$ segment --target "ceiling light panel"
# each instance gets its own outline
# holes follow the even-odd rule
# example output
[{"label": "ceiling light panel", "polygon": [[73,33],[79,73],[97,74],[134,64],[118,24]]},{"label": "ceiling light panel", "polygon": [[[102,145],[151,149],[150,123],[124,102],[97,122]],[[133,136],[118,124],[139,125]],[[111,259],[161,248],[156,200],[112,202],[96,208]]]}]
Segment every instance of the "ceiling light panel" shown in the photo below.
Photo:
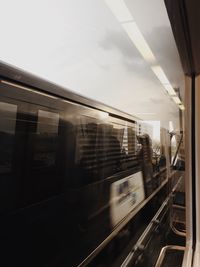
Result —
[{"label": "ceiling light panel", "polygon": [[183,104],[182,104],[180,106],[179,104],[179,108],[182,110],[185,110],[185,108]]},{"label": "ceiling light panel", "polygon": [[175,103],[179,105],[180,109],[184,110],[184,107],[181,102],[163,70],[159,65],[154,65],[156,61],[156,59],[154,55],[144,37],[138,27],[124,1],[125,0],[104,0],[107,5],[113,14],[120,23],[124,30],[127,34],[139,52],[145,60],[147,62],[151,64],[151,68],[152,70],[168,93],[172,98]]},{"label": "ceiling light panel", "polygon": [[167,91],[170,96],[176,96],[176,93],[169,81],[162,68],[158,65],[156,66],[152,66],[151,68],[154,73],[160,81],[164,87]]},{"label": "ceiling light panel", "polygon": [[148,62],[154,62],[155,60],[155,58],[151,50],[135,22],[126,22],[128,23],[123,23],[122,26],[127,34],[145,60]]},{"label": "ceiling light panel", "polygon": [[181,101],[178,96],[176,96],[172,97],[173,100],[176,104],[181,105],[182,104]]},{"label": "ceiling light panel", "polygon": [[119,22],[122,22],[129,21],[133,20],[133,18],[129,10],[124,2],[124,0],[105,0],[105,1],[107,5],[110,9]]},{"label": "ceiling light panel", "polygon": [[163,85],[170,96],[175,96],[176,94],[176,93],[171,84],[163,84]]},{"label": "ceiling light panel", "polygon": [[170,84],[170,83],[162,68],[159,66],[152,66],[151,68],[152,70],[155,74],[162,84]]}]

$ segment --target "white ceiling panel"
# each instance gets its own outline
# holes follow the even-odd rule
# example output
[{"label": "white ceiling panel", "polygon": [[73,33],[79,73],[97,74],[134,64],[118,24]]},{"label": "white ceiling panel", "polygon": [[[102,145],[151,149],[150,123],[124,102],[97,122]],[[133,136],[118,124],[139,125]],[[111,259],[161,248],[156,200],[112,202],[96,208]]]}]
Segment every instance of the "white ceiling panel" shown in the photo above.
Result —
[{"label": "white ceiling panel", "polygon": [[[175,88],[179,88],[183,93],[184,85],[184,78],[172,32],[163,1],[157,0],[119,0],[111,1],[123,5],[127,10],[122,14],[116,15],[121,9],[113,11],[108,4],[109,0],[36,0],[32,1],[22,0],[15,1],[9,0],[0,0],[1,7],[0,26],[1,35],[0,50],[0,59],[39,76],[64,86],[69,89],[86,96],[95,99],[146,120],[160,120],[166,126],[170,120],[178,125],[179,109],[166,92],[163,86],[152,70],[151,66],[158,65],[162,67],[171,85]],[[133,42],[121,21],[126,17],[132,19],[155,57],[155,60],[147,61],[138,49],[137,45]]]}]

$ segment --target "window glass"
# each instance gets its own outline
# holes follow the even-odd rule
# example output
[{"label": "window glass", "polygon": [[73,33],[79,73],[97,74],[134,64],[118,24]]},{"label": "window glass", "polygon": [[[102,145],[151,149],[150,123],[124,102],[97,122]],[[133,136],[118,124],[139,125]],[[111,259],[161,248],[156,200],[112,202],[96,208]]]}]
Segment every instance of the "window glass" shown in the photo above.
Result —
[{"label": "window glass", "polygon": [[55,164],[57,143],[58,132],[59,114],[56,113],[39,110],[38,113],[37,129],[37,133],[35,134],[34,153],[34,167],[37,168],[42,167],[46,168],[51,166]]},{"label": "window glass", "polygon": [[136,152],[136,147],[135,124],[125,123],[124,122],[113,118],[102,121],[80,116],[79,122],[76,126],[76,148],[75,163],[76,169],[80,169],[81,178],[80,180],[85,184],[91,183],[103,179],[105,179],[114,175],[132,168],[138,166],[138,162]]},{"label": "window glass", "polygon": [[15,135],[16,119],[17,109],[17,105],[12,104],[5,102],[0,101],[0,151],[1,149],[0,158],[0,212],[3,212],[8,209],[13,208],[16,204],[16,192],[17,188],[16,183],[16,179],[13,179],[14,168],[13,166],[14,155]]},{"label": "window glass", "polygon": [[0,102],[0,145],[1,149],[0,158],[0,173],[6,173],[11,171],[11,167],[13,152],[14,139],[15,131],[16,119],[17,107],[16,105],[3,102]]},{"label": "window glass", "polygon": [[[29,189],[27,189],[31,192],[29,201],[37,201],[58,193],[60,189],[60,180],[57,174],[58,137],[59,118],[59,114],[54,112],[39,109],[37,113],[38,117],[36,117],[36,126],[32,128],[29,134],[29,142],[27,145],[29,152],[33,156],[29,156],[30,161],[27,163],[30,164],[29,175],[30,183],[27,185]],[[33,110],[38,107],[34,106]]]},{"label": "window glass", "polygon": [[38,114],[37,133],[42,134],[48,133],[51,134],[58,134],[58,128],[59,118],[59,114],[47,111],[41,110],[39,110],[38,113]]}]

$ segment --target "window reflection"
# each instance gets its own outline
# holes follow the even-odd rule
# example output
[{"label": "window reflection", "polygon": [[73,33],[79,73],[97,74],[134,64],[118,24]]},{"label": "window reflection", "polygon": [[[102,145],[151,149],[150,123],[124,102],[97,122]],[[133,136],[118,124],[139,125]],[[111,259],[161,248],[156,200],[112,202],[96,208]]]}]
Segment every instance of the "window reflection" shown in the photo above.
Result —
[{"label": "window reflection", "polygon": [[77,130],[76,143],[76,165],[79,165],[82,170],[82,174],[86,178],[83,178],[85,184],[92,183],[92,182],[107,178],[113,175],[129,169],[135,167],[138,163],[136,155],[135,126],[133,123],[131,127],[123,124],[123,121],[119,125],[120,120],[108,123],[102,123],[101,121],[95,120],[91,121],[86,117],[80,119],[80,124],[76,126]]},{"label": "window reflection", "polygon": [[34,158],[34,167],[36,168],[49,167],[55,164],[55,157],[57,142],[58,130],[59,114],[56,113],[39,110],[38,113],[37,132],[35,136]]},{"label": "window reflection", "polygon": [[16,121],[17,105],[7,103],[3,102],[0,102],[0,145],[1,149],[0,158],[0,172],[2,173],[6,173],[11,171],[11,165],[13,153],[14,138],[15,132]]}]

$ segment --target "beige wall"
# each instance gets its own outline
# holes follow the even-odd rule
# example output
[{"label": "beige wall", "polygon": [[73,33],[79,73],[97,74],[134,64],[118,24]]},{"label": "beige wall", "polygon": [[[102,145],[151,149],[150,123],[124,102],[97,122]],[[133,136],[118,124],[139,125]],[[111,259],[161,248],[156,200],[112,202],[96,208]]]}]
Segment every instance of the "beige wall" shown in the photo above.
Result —
[{"label": "beige wall", "polygon": [[191,164],[191,78],[187,77],[185,77],[185,102],[184,100],[185,108],[184,124],[185,126],[185,152],[186,150],[185,159],[185,167],[186,165],[185,174],[185,181],[186,201],[186,249],[183,262],[183,267],[187,267],[191,266],[192,254],[192,193]]}]

